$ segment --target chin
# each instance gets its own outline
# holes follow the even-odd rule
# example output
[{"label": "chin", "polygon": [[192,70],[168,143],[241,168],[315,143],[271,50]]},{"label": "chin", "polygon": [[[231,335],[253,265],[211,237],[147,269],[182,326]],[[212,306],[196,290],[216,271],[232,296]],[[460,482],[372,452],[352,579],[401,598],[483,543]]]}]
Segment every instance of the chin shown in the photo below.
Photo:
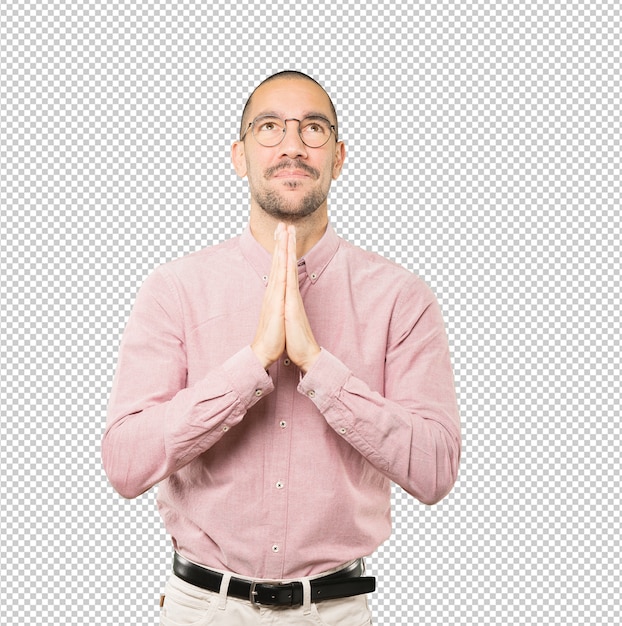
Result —
[{"label": "chin", "polygon": [[264,212],[273,217],[279,220],[286,221],[299,221],[315,213],[324,203],[326,198],[313,194],[309,195],[297,202],[291,200],[287,201],[280,196],[274,193],[269,193],[264,196],[257,199],[257,203]]},{"label": "chin", "polygon": [[263,209],[266,213],[280,221],[289,222],[298,222],[312,215],[317,211],[317,208],[310,210],[286,210],[280,209],[276,210],[271,208],[270,210]]}]

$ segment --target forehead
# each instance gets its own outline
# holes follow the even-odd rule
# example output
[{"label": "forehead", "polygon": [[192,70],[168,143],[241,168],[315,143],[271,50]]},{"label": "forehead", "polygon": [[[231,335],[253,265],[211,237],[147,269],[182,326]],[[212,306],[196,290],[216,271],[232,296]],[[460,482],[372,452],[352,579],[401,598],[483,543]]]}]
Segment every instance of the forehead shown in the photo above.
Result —
[{"label": "forehead", "polygon": [[270,81],[260,86],[253,95],[249,115],[249,120],[266,113],[275,113],[285,117],[293,117],[300,118],[310,114],[322,114],[329,119],[332,119],[331,107],[328,97],[321,87],[311,81],[303,79],[287,79],[283,78]]}]

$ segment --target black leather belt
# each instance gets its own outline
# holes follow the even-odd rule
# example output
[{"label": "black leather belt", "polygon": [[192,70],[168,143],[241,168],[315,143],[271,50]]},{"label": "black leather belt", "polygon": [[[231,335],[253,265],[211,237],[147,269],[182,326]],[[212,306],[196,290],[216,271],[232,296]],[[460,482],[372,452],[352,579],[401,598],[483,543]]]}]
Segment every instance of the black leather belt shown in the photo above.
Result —
[{"label": "black leather belt", "polygon": [[[361,577],[365,569],[361,558],[346,568],[310,581],[312,602],[354,596],[375,591],[375,577]],[[274,606],[297,606],[303,604],[303,584],[299,581],[285,583],[275,582],[255,582],[232,577],[228,589],[228,595],[250,601],[254,604]],[[187,560],[175,552],[173,570],[176,576],[193,585],[215,592],[219,592],[223,574],[203,567]]]}]

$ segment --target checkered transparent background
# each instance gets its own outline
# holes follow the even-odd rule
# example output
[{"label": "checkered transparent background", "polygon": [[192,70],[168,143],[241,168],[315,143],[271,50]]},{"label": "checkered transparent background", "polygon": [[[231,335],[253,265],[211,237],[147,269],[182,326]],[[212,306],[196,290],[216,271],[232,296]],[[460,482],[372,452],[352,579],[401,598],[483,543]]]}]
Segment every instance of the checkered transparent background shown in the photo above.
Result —
[{"label": "checkered transparent background", "polygon": [[280,69],[302,69],[321,81],[334,99],[349,152],[344,174],[330,193],[331,218],[339,234],[395,260],[421,275],[435,290],[443,308],[451,344],[463,424],[464,454],[457,488],[440,504],[429,508],[394,490],[394,535],[367,563],[380,582],[371,602],[377,624],[389,626],[419,624],[620,624],[620,165],[620,5],[616,0],[587,2],[578,0],[436,2],[312,3],[69,1],[31,2],[0,0],[0,125],[2,438],[1,442],[2,624],[156,624],[158,595],[171,567],[171,548],[156,511],[153,492],[126,502],[108,485],[100,463],[100,440],[119,339],[139,285],[156,265],[239,233],[247,220],[247,189],[234,173],[228,155],[245,98],[261,79]]}]

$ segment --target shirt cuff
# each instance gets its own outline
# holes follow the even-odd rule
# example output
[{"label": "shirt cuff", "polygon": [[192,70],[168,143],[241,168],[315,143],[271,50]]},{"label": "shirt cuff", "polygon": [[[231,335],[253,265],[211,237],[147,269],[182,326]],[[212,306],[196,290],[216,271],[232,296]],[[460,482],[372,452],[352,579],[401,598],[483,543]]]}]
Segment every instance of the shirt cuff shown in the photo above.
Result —
[{"label": "shirt cuff", "polygon": [[322,414],[340,393],[346,382],[351,375],[350,369],[336,357],[322,347],[320,356],[299,382],[298,391],[312,400]]},{"label": "shirt cuff", "polygon": [[246,346],[223,364],[224,371],[231,386],[238,396],[241,402],[247,410],[262,398],[274,389],[273,381],[264,368],[250,346]]}]

